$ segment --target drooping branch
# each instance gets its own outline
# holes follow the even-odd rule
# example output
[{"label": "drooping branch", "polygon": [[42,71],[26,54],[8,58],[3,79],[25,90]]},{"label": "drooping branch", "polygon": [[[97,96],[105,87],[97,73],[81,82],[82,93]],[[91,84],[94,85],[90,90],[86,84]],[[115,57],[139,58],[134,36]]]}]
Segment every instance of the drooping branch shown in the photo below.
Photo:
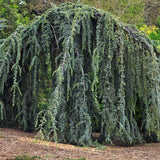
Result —
[{"label": "drooping branch", "polygon": [[54,141],[82,145],[90,145],[92,142],[92,132],[100,132],[100,136],[99,141],[106,143],[111,143],[127,145],[141,143],[148,136],[155,135],[155,141],[160,141],[160,103],[159,99],[160,95],[159,78],[159,54],[151,40],[150,40],[133,26],[124,24],[116,17],[107,12],[101,11],[85,5],[67,3],[51,9],[30,25],[25,28],[21,27],[0,45],[0,107],[1,125],[6,126],[13,124],[25,130],[34,130],[36,125],[45,139],[53,139]]}]

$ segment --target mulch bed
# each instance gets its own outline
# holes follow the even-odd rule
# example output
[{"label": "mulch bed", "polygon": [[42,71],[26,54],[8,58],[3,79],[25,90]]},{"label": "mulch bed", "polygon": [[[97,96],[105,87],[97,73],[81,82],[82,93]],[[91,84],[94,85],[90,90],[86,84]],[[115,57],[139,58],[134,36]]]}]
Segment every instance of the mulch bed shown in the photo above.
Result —
[{"label": "mulch bed", "polygon": [[85,158],[88,160],[160,160],[160,143],[155,143],[145,144],[137,146],[131,147],[106,146],[106,148],[102,150],[97,148],[78,147],[76,146],[64,144],[57,144],[53,142],[43,141],[39,140],[35,138],[35,133],[28,133],[18,130],[12,129],[8,129],[0,128],[0,160],[8,160],[12,159],[17,156],[29,155],[32,156],[39,156],[44,160],[65,160],[72,159]]}]

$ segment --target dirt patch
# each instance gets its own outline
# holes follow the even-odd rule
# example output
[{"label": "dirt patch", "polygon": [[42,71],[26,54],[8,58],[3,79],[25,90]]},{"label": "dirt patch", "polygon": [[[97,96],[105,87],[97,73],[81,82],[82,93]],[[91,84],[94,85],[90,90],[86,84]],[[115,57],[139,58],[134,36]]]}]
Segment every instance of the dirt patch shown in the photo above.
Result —
[{"label": "dirt patch", "polygon": [[61,144],[57,144],[57,145],[53,142],[42,141],[35,138],[34,139],[35,134],[31,133],[27,133],[22,131],[11,129],[4,129],[0,128],[0,160],[8,160],[17,156],[28,155],[35,156],[39,156],[43,158],[45,160],[66,160],[69,158],[76,159],[84,157],[88,160],[159,160],[160,158],[160,143],[156,143],[144,144],[139,146],[131,147],[106,146],[106,149],[101,150],[96,148],[88,148],[84,147],[82,148],[71,145]]}]

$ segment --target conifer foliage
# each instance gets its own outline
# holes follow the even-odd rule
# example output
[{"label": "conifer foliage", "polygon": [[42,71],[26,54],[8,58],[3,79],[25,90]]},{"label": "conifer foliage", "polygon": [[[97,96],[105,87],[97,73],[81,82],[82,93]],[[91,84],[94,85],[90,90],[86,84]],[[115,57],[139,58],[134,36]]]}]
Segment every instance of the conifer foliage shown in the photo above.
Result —
[{"label": "conifer foliage", "polygon": [[139,143],[154,134],[155,141],[160,141],[160,108],[159,65],[158,52],[151,41],[144,35],[139,32],[134,26],[124,24],[116,17],[107,12],[84,5],[67,3],[51,9],[33,23],[27,27],[19,26],[15,32],[0,45],[0,126],[18,126],[25,130],[33,130],[37,127],[41,135],[46,139],[52,139],[57,142],[69,143],[80,145],[90,145],[92,142],[92,132],[100,132],[100,136],[99,140],[104,143],[119,143],[127,145]]}]

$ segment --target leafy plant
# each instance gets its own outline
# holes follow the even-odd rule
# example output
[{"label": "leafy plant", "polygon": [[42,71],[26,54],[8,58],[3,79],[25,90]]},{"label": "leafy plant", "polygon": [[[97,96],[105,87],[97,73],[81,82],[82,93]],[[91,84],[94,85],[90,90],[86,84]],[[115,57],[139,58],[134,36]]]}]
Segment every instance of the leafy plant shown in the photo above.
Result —
[{"label": "leafy plant", "polygon": [[157,29],[158,31],[158,27],[154,26],[149,26],[145,25],[139,28],[149,36],[152,32],[155,33],[156,31]]},{"label": "leafy plant", "polygon": [[146,33],[153,41],[155,45],[156,45],[160,52],[160,17],[158,21],[157,22],[157,26],[159,27],[153,26],[148,26],[146,25],[140,28],[140,29]]}]

